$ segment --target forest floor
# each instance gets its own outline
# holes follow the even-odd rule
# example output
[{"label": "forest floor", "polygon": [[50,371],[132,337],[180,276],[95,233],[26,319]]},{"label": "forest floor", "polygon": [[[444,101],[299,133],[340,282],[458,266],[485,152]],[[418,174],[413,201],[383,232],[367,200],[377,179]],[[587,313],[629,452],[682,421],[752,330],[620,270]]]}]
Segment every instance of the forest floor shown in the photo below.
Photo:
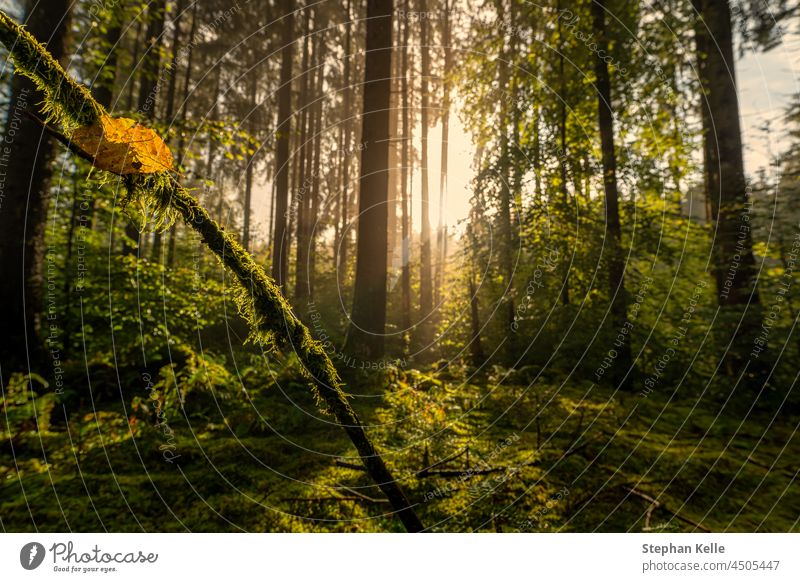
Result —
[{"label": "forest floor", "polygon": [[[471,385],[463,380],[406,370],[390,378],[385,392],[355,397],[354,404],[416,507],[426,527],[433,531],[799,531],[800,489],[796,484],[798,465],[788,461],[800,445],[796,429],[774,412],[739,413],[658,396],[624,395],[591,385],[520,385],[492,382]],[[160,424],[139,405],[120,410],[108,405],[59,424],[59,404],[47,409],[18,394],[6,407],[0,451],[0,525],[4,531],[401,531],[379,490],[367,479],[344,433],[319,412],[301,382],[248,392],[245,406],[217,401],[218,414],[183,412],[162,416]]]}]

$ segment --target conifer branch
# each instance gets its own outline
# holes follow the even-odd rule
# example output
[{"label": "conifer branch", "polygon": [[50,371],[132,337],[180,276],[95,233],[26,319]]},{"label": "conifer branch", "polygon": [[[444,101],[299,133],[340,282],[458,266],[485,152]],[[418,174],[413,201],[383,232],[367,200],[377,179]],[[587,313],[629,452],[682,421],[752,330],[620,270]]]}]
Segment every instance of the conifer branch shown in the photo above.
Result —
[{"label": "conifer branch", "polygon": [[[131,174],[125,177],[129,199],[154,207],[158,216],[180,215],[186,224],[198,233],[206,245],[226,267],[234,273],[238,282],[237,304],[251,328],[251,339],[263,345],[292,349],[297,355],[311,384],[318,402],[324,410],[333,414],[355,446],[367,472],[384,493],[407,530],[411,532],[422,531],[423,525],[364,430],[363,426],[348,401],[339,375],[320,342],[313,339],[309,330],[298,318],[276,284],[246,250],[218,225],[187,189],[179,184],[171,172]],[[50,122],[57,122],[66,132],[81,126],[98,123],[105,110],[84,86],[69,77],[62,67],[32,35],[0,10],[0,40],[8,49],[15,64],[15,72],[30,78],[46,96],[41,108]]]}]

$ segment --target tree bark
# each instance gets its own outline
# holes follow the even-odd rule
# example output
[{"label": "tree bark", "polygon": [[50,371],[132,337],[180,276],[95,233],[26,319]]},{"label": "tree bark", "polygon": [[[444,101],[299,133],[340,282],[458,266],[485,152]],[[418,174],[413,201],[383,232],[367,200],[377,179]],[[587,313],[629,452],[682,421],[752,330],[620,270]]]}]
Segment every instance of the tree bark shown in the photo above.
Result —
[{"label": "tree bark", "polygon": [[315,133],[313,137],[313,156],[310,210],[308,222],[308,244],[309,248],[308,271],[308,295],[312,300],[314,296],[317,251],[316,246],[316,240],[319,229],[318,224],[321,199],[321,157],[323,117],[323,92],[325,71],[324,54],[321,49],[324,45],[323,38],[319,35],[316,50],[317,56],[317,79],[314,92],[315,100],[314,112],[315,124]]},{"label": "tree bark", "polygon": [[[250,251],[251,227],[251,216],[252,196],[255,153],[247,156],[245,175],[245,187],[243,217],[242,245],[246,250]],[[249,100],[252,107],[256,108],[257,92],[257,75],[256,71],[251,71],[251,75],[249,93]],[[248,124],[248,131],[252,136],[253,132],[253,125],[250,121]]]},{"label": "tree bark", "polygon": [[352,115],[352,88],[351,75],[352,66],[351,61],[353,57],[352,50],[352,25],[351,0],[347,0],[346,9],[344,70],[343,74],[345,87],[343,101],[344,118],[343,123],[344,130],[341,191],[340,201],[341,207],[340,213],[341,223],[340,229],[341,235],[341,240],[338,244],[337,279],[340,285],[344,280],[348,269],[350,235],[349,222],[350,198],[350,175],[351,139],[353,126]]},{"label": "tree bark", "polygon": [[[4,187],[0,191],[0,268],[3,274],[0,278],[0,351],[4,375],[15,369],[29,369],[44,359],[43,345],[45,340],[44,287],[45,233],[51,176],[50,168],[55,152],[51,138],[25,112],[34,108],[43,97],[26,77],[15,76],[11,82],[11,94],[4,131],[5,149],[1,153],[7,174]],[[29,31],[44,43],[55,59],[65,62],[72,3],[66,0],[53,0],[47,3],[29,1],[26,13],[26,23]],[[46,314],[56,314],[56,304],[52,303]]]},{"label": "tree bark", "polygon": [[[499,180],[499,228],[501,239],[500,258],[502,275],[504,280],[505,290],[506,323],[509,327],[515,322],[515,303],[513,283],[514,267],[513,255],[514,245],[512,214],[511,165],[509,146],[508,125],[514,116],[513,112],[509,113],[503,105],[498,131],[500,143]],[[500,53],[498,77],[499,85],[502,90],[509,91],[513,90],[510,86],[510,60],[512,51],[503,46]],[[505,7],[505,0],[501,0],[497,3],[498,17],[500,21],[506,22],[507,14]],[[516,347],[513,341],[509,341],[507,345],[512,359],[516,357]],[[513,335],[508,339],[516,340]]]},{"label": "tree bark", "polygon": [[[563,40],[562,19],[558,18],[559,52],[559,99],[560,103],[559,120],[559,130],[560,150],[558,160],[560,171],[560,190],[563,216],[560,221],[563,239],[561,244],[562,256],[565,260],[569,249],[569,231],[568,227],[570,218],[569,211],[569,196],[567,184],[566,158],[567,154],[566,126],[567,120],[566,91],[565,54],[565,44]],[[562,286],[560,296],[562,305],[570,304],[569,285],[569,261],[563,260],[564,268]],[[560,13],[561,8],[559,3],[558,8]]]},{"label": "tree bark", "polygon": [[[142,68],[139,73],[139,89],[137,101],[138,112],[151,120],[155,119],[158,96],[160,89],[161,66],[160,53],[166,15],[166,8],[165,3],[153,2],[148,8],[146,32],[143,41],[145,45]],[[125,233],[127,239],[123,245],[123,253],[132,254],[138,250],[141,257],[144,253],[144,242],[142,234],[132,220],[123,214],[122,220],[126,220]],[[161,245],[161,232],[155,232],[153,239],[153,246],[151,250],[151,257],[156,258],[160,257]]]},{"label": "tree bark", "polygon": [[[411,315],[411,274],[410,270],[411,254],[411,198],[412,182],[411,167],[414,163],[411,159],[411,148],[413,140],[413,128],[411,118],[409,71],[413,67],[409,52],[410,29],[409,20],[405,18],[402,23],[403,27],[401,79],[402,109],[402,155],[401,159],[402,171],[402,226],[401,288],[402,298],[402,327],[405,332],[403,341],[404,349],[407,353],[410,343]],[[408,12],[409,0],[404,0],[404,12]]]},{"label": "tree bark", "polygon": [[444,280],[444,274],[447,257],[447,226],[445,216],[445,203],[447,195],[448,162],[449,144],[449,124],[451,101],[449,76],[452,68],[452,52],[451,45],[450,12],[452,8],[451,0],[444,0],[442,21],[442,41],[444,57],[442,80],[442,130],[438,226],[437,231],[437,253],[436,270],[434,286],[434,303],[438,305],[441,300],[441,290]]},{"label": "tree bark", "polygon": [[400,75],[399,70],[400,62],[399,55],[393,52],[392,59],[392,68],[390,88],[390,141],[388,166],[389,170],[389,193],[387,199],[387,265],[390,270],[394,272],[394,260],[397,246],[398,228],[397,211],[398,205],[397,201],[400,181],[398,176],[400,157],[398,149],[399,145],[397,138],[398,133],[400,112],[399,103],[399,95]]},{"label": "tree bark", "polygon": [[482,346],[480,333],[481,327],[479,309],[479,304],[473,275],[471,272],[468,279],[470,303],[470,312],[471,316],[470,321],[471,326],[470,331],[470,352],[473,366],[479,368],[485,361],[485,357]]},{"label": "tree bark", "polygon": [[[617,186],[611,82],[608,65],[604,59],[595,58],[596,89],[598,94],[598,113],[601,147],[606,216],[605,227],[605,244],[608,250],[609,292],[612,324],[616,332],[621,332],[627,321],[627,297],[624,279],[625,264],[622,250],[618,187]],[[617,350],[617,356],[612,377],[617,385],[622,388],[630,388],[633,371],[630,343],[627,334]],[[596,0],[592,6],[593,27],[599,49],[608,52],[605,22],[605,0]]]},{"label": "tree bark", "polygon": [[169,81],[166,102],[166,109],[164,119],[167,123],[171,123],[173,119],[175,99],[177,84],[177,74],[178,58],[181,42],[181,23],[185,7],[186,0],[178,0],[175,16],[173,20],[173,30],[171,46],[171,59],[168,71],[169,75]]},{"label": "tree bark", "polygon": [[311,22],[312,10],[307,7],[305,14],[303,54],[301,62],[300,122],[301,128],[299,135],[300,161],[299,165],[300,175],[294,191],[296,212],[294,216],[296,223],[296,251],[294,300],[299,301],[308,297],[308,259],[309,255],[308,240],[308,222],[311,174],[312,168],[312,149],[315,120],[311,112],[312,95],[312,83],[310,67],[312,50],[311,41]]},{"label": "tree bark", "polygon": [[289,194],[289,139],[291,131],[291,86],[294,36],[293,3],[289,0],[282,0],[281,6],[284,17],[282,37],[280,84],[278,91],[278,117],[276,125],[275,186],[275,197],[272,274],[279,287],[285,287],[288,264],[287,217]]},{"label": "tree bark", "polygon": [[716,283],[718,304],[730,311],[735,320],[730,322],[734,329],[731,346],[726,355],[727,369],[730,374],[746,359],[753,346],[752,341],[760,320],[760,301],[756,285],[757,268],[754,255],[750,221],[751,204],[744,169],[739,109],[736,86],[731,11],[727,0],[692,0],[699,13],[695,28],[699,70],[701,85],[701,115],[703,122],[706,197],[715,231],[712,243],[712,266]]},{"label": "tree bark", "polygon": [[[421,343],[426,343],[429,339],[430,324],[428,318],[433,308],[433,281],[431,235],[428,154],[429,95],[430,55],[428,33],[428,18],[419,19],[420,31],[421,73],[421,168],[421,231],[420,235],[421,249],[420,298],[420,323],[419,327]],[[428,5],[427,0],[420,0],[420,13],[425,15],[428,11]]]},{"label": "tree bark", "polygon": [[[133,40],[133,50],[131,64],[131,70],[134,71],[139,65],[139,51],[142,43],[141,38],[144,28],[144,26],[141,13],[138,18],[135,33]],[[127,110],[133,110],[134,97],[136,85],[135,81],[135,77],[132,73],[128,78],[128,82],[126,106]]]},{"label": "tree bark", "polygon": [[163,41],[163,37],[166,13],[165,2],[152,2],[148,9],[148,22],[145,39],[146,47],[144,57],[144,63],[141,73],[139,94],[137,104],[140,113],[144,114],[148,119],[154,119],[158,94],[160,87],[161,70],[160,47]]},{"label": "tree bark", "polygon": [[390,77],[391,73],[393,0],[368,0],[367,7],[366,55],[363,96],[362,139],[361,165],[359,189],[359,212],[356,275],[352,315],[345,347],[351,353],[366,358],[381,358],[384,353],[384,336],[386,315],[387,245],[387,218]]},{"label": "tree bark", "polygon": [[97,73],[92,87],[94,96],[100,104],[109,109],[111,108],[112,101],[115,85],[116,73],[118,66],[119,45],[122,32],[122,28],[117,16],[115,14],[114,20],[109,26],[104,38],[105,52],[105,60],[101,68]]}]

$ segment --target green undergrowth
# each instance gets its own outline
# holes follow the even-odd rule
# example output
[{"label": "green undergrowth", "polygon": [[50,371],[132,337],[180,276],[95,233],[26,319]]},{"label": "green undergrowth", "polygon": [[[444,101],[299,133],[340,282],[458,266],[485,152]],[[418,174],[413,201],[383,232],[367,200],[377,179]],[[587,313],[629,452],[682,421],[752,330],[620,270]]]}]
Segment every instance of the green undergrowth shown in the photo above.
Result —
[{"label": "green undergrowth", "polygon": [[[770,423],[778,408],[751,413],[746,419],[719,406],[616,394],[590,385],[504,384],[495,377],[474,378],[392,369],[352,384],[354,403],[428,529],[435,531],[700,531],[796,531],[800,494],[794,486],[798,440],[789,422]],[[15,376],[5,384],[0,455],[0,517],[5,531],[359,531],[400,531],[382,494],[363,471],[346,438],[329,416],[321,416],[293,357],[276,363],[252,352],[237,354],[238,373],[231,372],[231,361],[219,355],[188,353],[181,364],[165,365],[154,377],[138,382],[125,406],[112,400],[71,412],[64,422],[64,405],[42,378]]]}]

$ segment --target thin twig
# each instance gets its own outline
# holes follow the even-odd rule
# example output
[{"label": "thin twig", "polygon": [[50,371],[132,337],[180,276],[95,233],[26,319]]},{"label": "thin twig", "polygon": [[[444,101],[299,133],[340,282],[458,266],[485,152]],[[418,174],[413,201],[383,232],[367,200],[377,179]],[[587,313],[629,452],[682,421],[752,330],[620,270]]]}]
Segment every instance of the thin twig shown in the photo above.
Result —
[{"label": "thin twig", "polygon": [[644,500],[649,502],[651,506],[650,512],[654,508],[660,508],[669,513],[679,520],[705,532],[711,532],[711,530],[699,523],[678,513],[671,510],[651,496],[632,487],[624,486],[622,487],[631,494]]}]

